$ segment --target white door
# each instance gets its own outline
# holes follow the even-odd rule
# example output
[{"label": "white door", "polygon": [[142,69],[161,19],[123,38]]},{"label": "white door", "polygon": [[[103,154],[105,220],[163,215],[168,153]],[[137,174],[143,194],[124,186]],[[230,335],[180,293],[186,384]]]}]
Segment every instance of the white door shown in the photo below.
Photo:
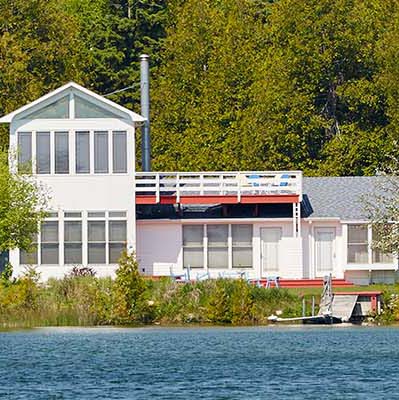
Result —
[{"label": "white door", "polygon": [[335,239],[336,233],[335,228],[331,227],[316,227],[314,233],[315,231],[315,277],[323,277],[328,274],[333,272],[334,267],[335,263]]},{"label": "white door", "polygon": [[282,228],[261,228],[261,249],[262,271],[262,276],[266,277],[276,273],[279,269],[279,245],[282,235]]}]

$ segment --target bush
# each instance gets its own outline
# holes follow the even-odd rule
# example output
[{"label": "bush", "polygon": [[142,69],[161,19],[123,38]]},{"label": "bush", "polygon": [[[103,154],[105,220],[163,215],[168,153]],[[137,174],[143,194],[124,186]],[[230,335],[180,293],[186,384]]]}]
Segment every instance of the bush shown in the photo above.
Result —
[{"label": "bush", "polygon": [[114,300],[113,314],[112,319],[117,323],[128,324],[145,319],[144,314],[146,314],[145,298],[144,294],[146,289],[146,285],[144,279],[139,273],[138,264],[135,258],[134,254],[128,254],[126,250],[122,255],[119,261],[119,266],[116,272],[116,278],[113,287]]}]

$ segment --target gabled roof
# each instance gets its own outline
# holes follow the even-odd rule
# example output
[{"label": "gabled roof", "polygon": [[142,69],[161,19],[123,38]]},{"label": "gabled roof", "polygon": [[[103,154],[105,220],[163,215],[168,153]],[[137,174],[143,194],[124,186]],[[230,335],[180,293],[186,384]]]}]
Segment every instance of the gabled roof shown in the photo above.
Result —
[{"label": "gabled roof", "polygon": [[66,92],[71,89],[75,89],[77,91],[82,93],[87,96],[92,98],[103,104],[106,107],[111,108],[117,111],[121,112],[131,118],[132,122],[141,122],[145,121],[145,118],[138,114],[122,106],[77,84],[74,82],[70,82],[43,96],[28,104],[0,118],[0,123],[10,123],[15,117],[24,112],[42,103],[47,103],[47,101],[53,97],[58,97],[62,92]]}]

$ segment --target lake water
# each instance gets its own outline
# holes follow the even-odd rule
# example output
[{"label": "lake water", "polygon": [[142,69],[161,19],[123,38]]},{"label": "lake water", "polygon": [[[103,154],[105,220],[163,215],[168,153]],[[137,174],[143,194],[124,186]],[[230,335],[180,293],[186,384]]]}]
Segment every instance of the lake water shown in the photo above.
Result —
[{"label": "lake water", "polygon": [[252,328],[162,328],[125,329],[113,328],[59,328],[0,333],[0,399],[174,399],[368,399],[399,399],[399,328],[335,327],[299,327],[295,328],[257,327]]}]

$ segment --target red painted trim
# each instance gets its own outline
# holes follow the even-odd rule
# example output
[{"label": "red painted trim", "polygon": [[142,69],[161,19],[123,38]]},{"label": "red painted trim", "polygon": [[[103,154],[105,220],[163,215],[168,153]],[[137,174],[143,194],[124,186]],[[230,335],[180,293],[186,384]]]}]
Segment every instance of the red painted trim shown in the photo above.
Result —
[{"label": "red painted trim", "polygon": [[[181,204],[251,204],[282,204],[299,203],[299,195],[245,195],[241,196],[241,200],[239,203],[237,196],[233,195],[195,195],[193,196],[181,196],[180,201]],[[136,204],[156,204],[156,197],[153,195],[136,195]],[[176,196],[170,195],[163,195],[160,199],[160,204],[177,204]]]},{"label": "red painted trim", "polygon": [[380,291],[349,291],[345,292],[334,292],[334,295],[357,295],[375,297],[380,295],[383,293]]}]

